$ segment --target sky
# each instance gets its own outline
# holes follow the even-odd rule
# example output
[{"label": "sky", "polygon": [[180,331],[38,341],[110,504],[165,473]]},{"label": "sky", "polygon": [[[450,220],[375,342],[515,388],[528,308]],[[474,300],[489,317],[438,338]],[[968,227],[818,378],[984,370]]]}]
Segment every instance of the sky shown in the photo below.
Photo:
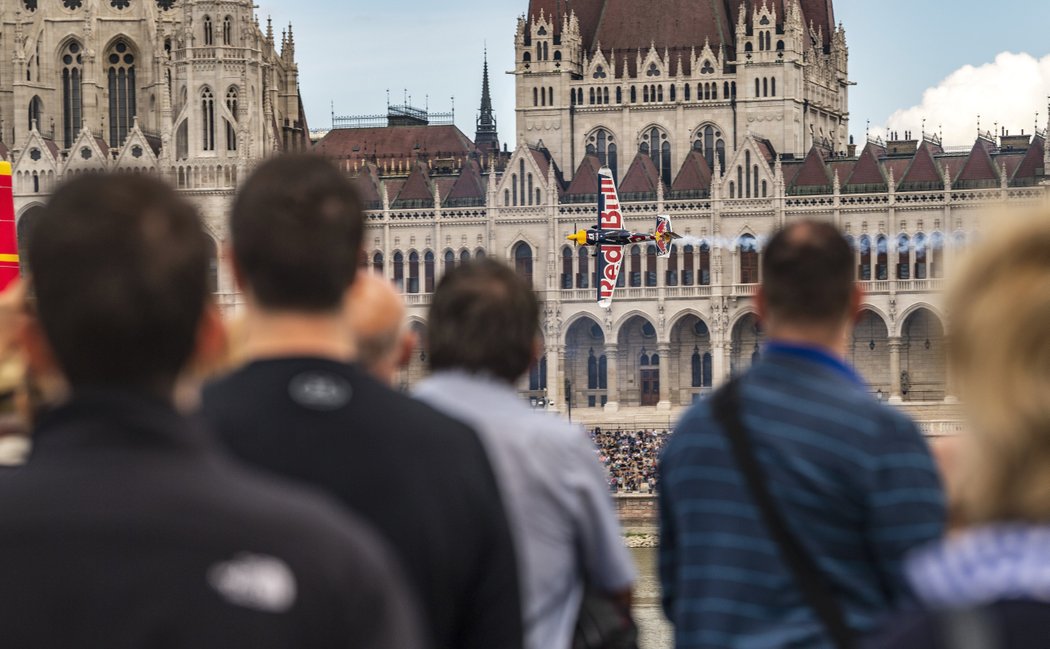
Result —
[{"label": "sky", "polygon": [[[969,0],[838,0],[835,4],[836,19],[844,23],[850,52],[850,79],[857,84],[850,89],[851,134],[861,143],[870,126],[871,134],[885,136],[888,129],[921,133],[925,117],[927,132],[943,132],[946,145],[967,146],[977,132],[979,114],[982,132],[1005,126],[1011,133],[1032,133],[1038,115],[1039,127],[1046,129],[1050,75],[1050,2],[1031,0],[998,0],[992,3]],[[483,54],[487,45],[494,102],[502,140],[514,137],[514,81],[505,72],[513,68],[513,40],[517,17],[527,9],[528,0],[458,0],[442,3],[407,0],[386,3],[355,0],[258,0],[260,21],[272,15],[277,35],[292,21],[300,73],[300,85],[311,128],[329,128],[333,109],[337,115],[384,114],[389,90],[391,103],[400,104],[409,95],[412,104],[443,113],[455,107],[457,125],[472,138],[480,98]]]}]

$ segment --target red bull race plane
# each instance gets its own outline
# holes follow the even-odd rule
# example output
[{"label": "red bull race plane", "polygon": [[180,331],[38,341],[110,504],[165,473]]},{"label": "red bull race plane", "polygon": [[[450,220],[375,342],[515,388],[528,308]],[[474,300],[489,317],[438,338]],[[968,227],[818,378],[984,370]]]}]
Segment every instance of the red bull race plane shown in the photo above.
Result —
[{"label": "red bull race plane", "polygon": [[0,291],[5,288],[19,277],[19,260],[16,233],[12,188],[12,174],[10,162],[0,161]]},{"label": "red bull race plane", "polygon": [[597,225],[587,230],[580,230],[566,238],[579,246],[592,246],[596,248],[598,305],[607,309],[611,304],[623,263],[625,246],[647,242],[655,243],[660,257],[670,256],[672,242],[682,237],[672,232],[670,218],[658,215],[654,233],[637,233],[625,229],[615,181],[610,168],[604,167],[599,172],[600,189],[598,206],[599,220]]}]

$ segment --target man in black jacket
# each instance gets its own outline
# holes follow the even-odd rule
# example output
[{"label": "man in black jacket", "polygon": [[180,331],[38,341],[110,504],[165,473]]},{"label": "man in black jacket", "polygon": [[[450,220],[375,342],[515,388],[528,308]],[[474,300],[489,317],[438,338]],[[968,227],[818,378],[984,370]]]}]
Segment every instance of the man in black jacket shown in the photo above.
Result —
[{"label": "man in black jacket", "polygon": [[39,419],[30,463],[0,476],[0,618],[4,646],[64,649],[71,647],[167,647],[185,649],[401,648],[422,646],[412,600],[382,542],[366,526],[327,503],[226,463],[172,406],[175,381],[193,356],[219,347],[221,324],[207,297],[208,237],[195,211],[166,185],[146,176],[82,176],[59,189],[40,218],[27,254],[33,275],[35,317],[26,316],[21,337],[30,365],[39,371],[62,373],[71,397]]},{"label": "man in black jacket", "polygon": [[351,333],[346,330],[345,310],[360,258],[364,216],[351,184],[340,171],[321,158],[300,156],[273,159],[260,167],[245,183],[230,218],[234,271],[246,302],[243,354],[251,363],[205,390],[202,413],[233,454],[251,464],[326,490],[375,525],[393,546],[422,600],[431,638],[438,649],[516,649],[522,645],[521,607],[514,548],[491,466],[474,431],[378,383],[350,361],[356,356]]}]

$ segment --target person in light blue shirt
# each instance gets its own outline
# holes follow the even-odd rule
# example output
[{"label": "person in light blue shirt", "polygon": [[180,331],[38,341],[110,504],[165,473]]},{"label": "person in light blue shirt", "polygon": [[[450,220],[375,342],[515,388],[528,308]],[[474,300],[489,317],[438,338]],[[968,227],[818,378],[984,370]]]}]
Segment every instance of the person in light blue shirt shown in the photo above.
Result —
[{"label": "person in light blue shirt", "polygon": [[[907,605],[913,597],[902,564],[910,550],[941,537],[946,521],[943,489],[927,445],[914,423],[901,413],[877,402],[857,374],[843,359],[862,296],[853,279],[854,253],[837,229],[827,223],[797,222],[773,236],[763,255],[763,282],[755,303],[769,340],[760,360],[738,382],[741,419],[777,509],[827,582],[848,626],[858,639],[876,629],[882,617]],[[790,647],[825,648],[833,643],[765,525],[730,450],[728,439],[708,400],[693,407],[679,423],[660,460],[661,577],[665,612],[675,626],[676,648],[744,647],[758,649]]]},{"label": "person in light blue shirt", "polygon": [[539,308],[533,290],[510,269],[492,260],[481,260],[458,267],[447,275],[436,290],[428,322],[430,363],[434,374],[418,386],[413,396],[476,429],[491,459],[516,542],[524,608],[523,615],[527,649],[569,648],[586,584],[629,610],[635,572],[607,489],[605,473],[585,432],[557,418],[534,410],[519,395],[513,385],[528,371],[538,352]]}]

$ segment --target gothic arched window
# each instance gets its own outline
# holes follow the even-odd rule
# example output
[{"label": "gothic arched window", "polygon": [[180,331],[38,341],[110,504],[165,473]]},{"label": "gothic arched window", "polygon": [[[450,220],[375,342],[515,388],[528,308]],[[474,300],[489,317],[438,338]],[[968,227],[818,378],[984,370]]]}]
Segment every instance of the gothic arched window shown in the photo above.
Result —
[{"label": "gothic arched window", "polygon": [[202,137],[202,150],[207,151],[215,151],[215,113],[214,96],[210,88],[205,87],[201,93]]},{"label": "gothic arched window", "polygon": [[[239,97],[237,87],[232,87],[227,91],[226,98],[226,106],[230,114],[235,121],[238,117]],[[226,140],[227,150],[234,151],[237,149],[237,134],[234,122],[225,119],[226,129]]]},{"label": "gothic arched window", "polygon": [[384,271],[384,257],[382,252],[376,252],[373,257],[372,262],[372,268],[374,273],[381,276]]},{"label": "gothic arched window", "polygon": [[928,253],[927,246],[927,240],[924,234],[921,233],[915,236],[914,247],[915,251],[914,272],[914,278],[920,280],[927,279],[928,275],[927,270]]},{"label": "gothic arched window", "polygon": [[646,262],[645,287],[657,287],[657,250],[655,245],[651,244],[647,247],[646,254]]},{"label": "gothic arched window", "polygon": [[414,251],[409,254],[408,267],[409,265],[408,274],[407,293],[412,294],[419,294],[420,261],[419,254]]},{"label": "gothic arched window", "polygon": [[204,39],[204,43],[206,46],[210,46],[214,44],[214,36],[212,20],[210,16],[205,16],[203,20]]},{"label": "gothic arched window", "polygon": [[124,40],[118,40],[110,49],[106,58],[108,67],[109,119],[109,134],[110,146],[115,147],[121,146],[133,124],[137,111],[136,98],[135,55]]},{"label": "gothic arched window", "polygon": [[872,258],[871,243],[870,236],[864,235],[859,239],[859,252],[860,260],[858,277],[862,281],[870,281],[872,277],[871,256]]},{"label": "gothic arched window", "polygon": [[228,15],[223,19],[223,45],[230,46],[233,40],[232,36],[233,26],[233,21],[232,16]]},{"label": "gothic arched window", "polygon": [[642,283],[642,272],[641,251],[639,245],[635,245],[631,247],[630,258],[630,286],[633,288],[641,287]]},{"label": "gothic arched window", "polygon": [[877,281],[883,281],[888,280],[888,242],[885,236],[880,235],[876,241],[876,272],[875,276]]},{"label": "gothic arched window", "polygon": [[710,246],[705,242],[701,244],[699,251],[699,285],[706,286],[711,285],[711,273]]},{"label": "gothic arched window", "polygon": [[588,381],[587,386],[589,390],[594,390],[598,389],[599,381],[599,375],[598,360],[596,357],[593,348],[589,350],[587,365],[587,369]]},{"label": "gothic arched window", "polygon": [[579,270],[577,277],[577,288],[584,289],[588,289],[590,284],[589,279],[589,264],[590,254],[589,249],[585,247],[581,247],[578,252]]},{"label": "gothic arched window", "polygon": [[520,242],[514,248],[513,254],[516,272],[523,279],[531,286],[533,281],[533,254],[531,246],[524,242]]},{"label": "gothic arched window", "polygon": [[704,157],[708,164],[709,168],[713,169],[716,155],[721,168],[725,169],[725,141],[721,130],[712,125],[707,125],[697,130],[694,136],[693,145],[693,149],[703,153]]},{"label": "gothic arched window", "polygon": [[759,256],[757,244],[755,237],[749,234],[744,234],[739,241],[740,267],[740,282],[743,284],[755,284],[759,283]]},{"label": "gothic arched window", "polygon": [[70,148],[82,128],[82,70],[83,58],[81,45],[75,41],[71,41],[66,47],[61,58],[61,72],[63,107],[63,136],[64,148]]},{"label": "gothic arched window", "polygon": [[573,285],[573,252],[571,248],[567,246],[562,249],[562,265],[561,288],[565,290],[571,289]]},{"label": "gothic arched window", "polygon": [[665,185],[670,186],[672,170],[671,165],[671,146],[666,133],[659,128],[654,126],[643,132],[639,150],[650,157],[660,174],[661,179]]},{"label": "gothic arched window", "polygon": [[29,103],[28,114],[28,127],[30,130],[34,128],[40,129],[41,118],[43,111],[43,107],[42,102],[39,96],[34,96]]},{"label": "gothic arched window", "polygon": [[692,245],[686,245],[683,250],[682,286],[693,286],[695,281],[694,248]]},{"label": "gothic arched window", "polygon": [[451,250],[447,250],[444,255],[444,272],[447,273],[455,269],[456,263],[456,257],[455,253]]},{"label": "gothic arched window", "polygon": [[618,171],[617,148],[614,137],[610,132],[603,128],[599,128],[593,132],[588,136],[586,148],[588,154],[594,154],[598,156],[599,162],[603,166],[608,166],[613,174],[614,178],[618,178]]},{"label": "gothic arched window", "polygon": [[400,292],[404,292],[405,287],[404,276],[404,255],[399,251],[395,251],[393,258],[393,280],[396,287]]},{"label": "gothic arched window", "polygon": [[910,256],[911,248],[909,236],[903,233],[899,235],[897,242],[898,259],[897,280],[906,280],[910,279]]},{"label": "gothic arched window", "polygon": [[424,291],[427,293],[433,293],[435,288],[435,257],[432,251],[427,251],[424,256]]}]

